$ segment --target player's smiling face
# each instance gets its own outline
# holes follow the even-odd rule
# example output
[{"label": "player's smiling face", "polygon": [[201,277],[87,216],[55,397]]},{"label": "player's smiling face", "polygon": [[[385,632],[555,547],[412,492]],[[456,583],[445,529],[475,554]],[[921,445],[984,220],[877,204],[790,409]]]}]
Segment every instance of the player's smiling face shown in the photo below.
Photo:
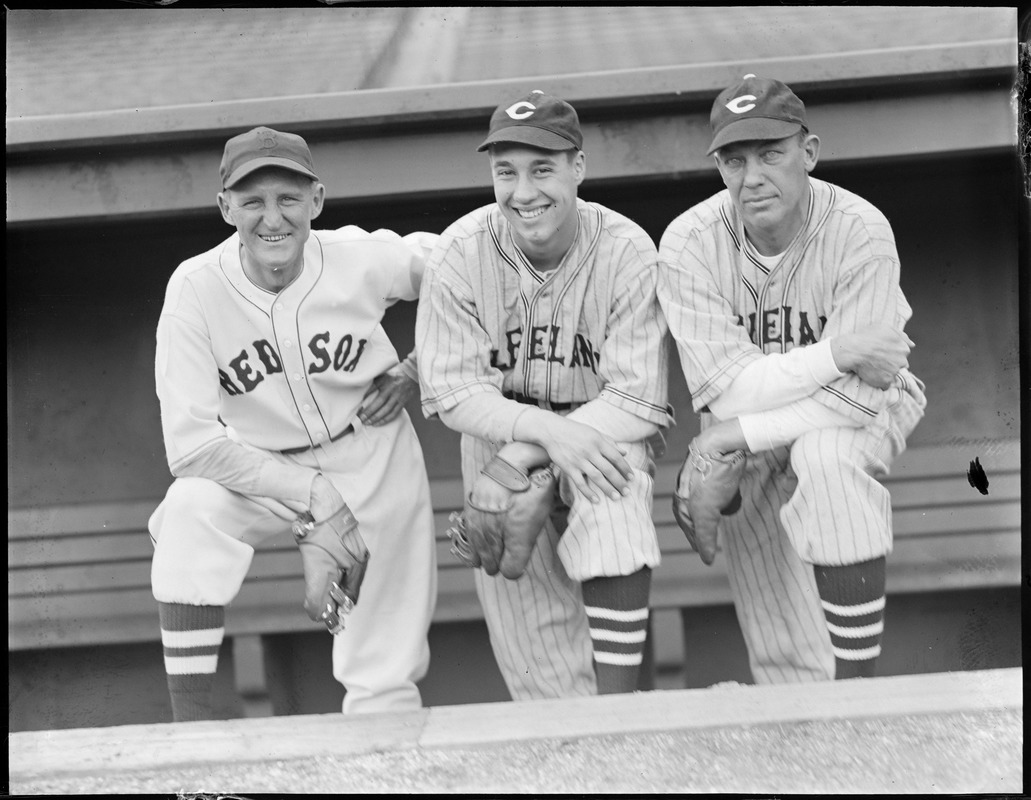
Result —
[{"label": "player's smiling face", "polygon": [[805,221],[808,205],[808,176],[816,164],[819,152],[819,138],[809,133],[802,140],[796,135],[781,140],[736,142],[719,149],[716,160],[721,176],[742,219],[749,238],[764,255],[774,255],[784,251]]},{"label": "player's smiling face", "polygon": [[265,168],[252,173],[218,195],[218,203],[225,220],[236,227],[242,244],[242,257],[247,274],[260,285],[272,291],[278,291],[293,281],[300,272],[303,262],[303,249],[311,230],[311,224],[321,211],[325,194],[324,185],[292,171],[275,168]]},{"label": "player's smiling face", "polygon": [[585,154],[581,151],[551,151],[513,144],[499,144],[491,147],[490,159],[495,197],[502,212],[511,225],[517,243],[538,269],[550,269],[557,266],[574,241],[578,224],[576,203],[578,187],[585,175]]}]

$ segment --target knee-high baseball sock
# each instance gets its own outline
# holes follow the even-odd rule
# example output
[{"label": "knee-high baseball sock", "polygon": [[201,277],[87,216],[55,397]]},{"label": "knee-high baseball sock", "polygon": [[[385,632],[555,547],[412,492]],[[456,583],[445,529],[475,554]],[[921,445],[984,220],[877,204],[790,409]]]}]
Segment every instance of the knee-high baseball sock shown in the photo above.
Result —
[{"label": "knee-high baseball sock", "polygon": [[873,560],[847,566],[829,566],[815,565],[814,569],[819,593],[830,633],[836,664],[836,679],[873,676],[877,658],[880,654],[884,620],[886,559],[882,557]]},{"label": "knee-high baseball sock", "polygon": [[224,608],[220,606],[196,606],[159,602],[159,613],[165,666],[174,722],[210,719],[212,715],[212,690],[220,646],[224,637]]},{"label": "knee-high baseball sock", "polygon": [[651,569],[646,567],[631,575],[594,578],[584,582],[582,588],[593,646],[596,677],[599,694],[632,692],[636,689],[639,669],[641,665],[648,624]]}]

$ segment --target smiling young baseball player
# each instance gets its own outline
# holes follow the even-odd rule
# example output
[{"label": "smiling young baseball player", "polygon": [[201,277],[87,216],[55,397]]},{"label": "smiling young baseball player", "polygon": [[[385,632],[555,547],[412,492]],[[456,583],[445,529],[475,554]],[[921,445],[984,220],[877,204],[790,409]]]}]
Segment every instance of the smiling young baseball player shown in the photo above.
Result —
[{"label": "smiling young baseball player", "polygon": [[577,197],[587,166],[579,120],[572,105],[537,90],[498,106],[479,151],[487,151],[496,200],[448,226],[428,262],[417,319],[417,343],[424,412],[460,432],[466,507],[504,508],[514,487],[526,487],[528,472],[549,463],[559,475],[560,494],[569,509],[546,522],[523,573],[475,570],[475,580],[496,657],[514,700],[633,691],[646,637],[651,571],[660,559],[652,517],[653,453],[648,440],[672,421],[667,407],[668,335],[655,299],[656,249],[643,230],[625,216]]},{"label": "smiling young baseball player", "polygon": [[435,238],[426,234],[403,238],[384,230],[371,234],[354,227],[314,232],[310,226],[322,209],[326,190],[316,176],[309,149],[302,137],[260,126],[225,143],[217,207],[236,233],[209,251],[181,263],[169,281],[157,329],[156,380],[167,459],[175,480],[148,523],[154,546],[151,587],[158,604],[174,720],[208,719],[212,712],[211,686],[224,633],[224,608],[237,596],[258,543],[277,536],[287,542],[292,529],[300,547],[306,585],[297,592],[310,616],[334,632],[333,671],[345,688],[344,713],[416,709],[422,704],[416,683],[429,667],[427,635],[437,593],[432,511],[422,453],[403,403],[418,390],[415,366],[400,362],[380,323],[386,309],[396,301],[417,299],[424,263],[423,254]]},{"label": "smiling young baseball player", "polygon": [[[693,443],[676,491],[683,497],[708,492],[724,470],[740,481],[741,506],[722,497],[726,514],[718,524],[738,616],[747,643],[754,679],[761,683],[871,676],[880,649],[885,603],[885,563],[892,546],[891,498],[880,482],[926,407],[922,384],[907,368],[912,342],[902,331],[912,312],[899,286],[899,260],[891,227],[882,213],[857,195],[810,176],[819,156],[820,139],[810,132],[803,102],[783,83],[750,75],[721,92],[711,110],[713,137],[709,151],[727,188],[674,219],[661,239],[659,298],[677,346],[696,412],[702,413],[702,431]],[[715,526],[704,532],[704,519],[680,522],[708,564],[715,557]]]}]

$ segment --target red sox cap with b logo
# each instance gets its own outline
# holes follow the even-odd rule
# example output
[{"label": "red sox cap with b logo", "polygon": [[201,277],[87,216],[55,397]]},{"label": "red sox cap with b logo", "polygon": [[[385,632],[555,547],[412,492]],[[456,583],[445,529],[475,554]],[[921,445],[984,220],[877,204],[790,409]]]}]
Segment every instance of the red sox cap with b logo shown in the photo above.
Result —
[{"label": "red sox cap with b logo", "polygon": [[582,149],[583,138],[577,113],[570,104],[537,89],[515,101],[501,104],[492,115],[488,136],[476,150],[483,151],[493,144],[502,142],[522,144],[546,150]]},{"label": "red sox cap with b logo", "polygon": [[754,140],[774,140],[786,138],[808,128],[804,104],[785,83],[772,79],[758,78],[754,75],[746,75],[742,80],[722,91],[714,103],[710,117],[713,136],[707,155],[730,143]]},{"label": "red sox cap with b logo", "polygon": [[299,173],[316,180],[311,153],[304,139],[298,135],[277,131],[267,127],[258,127],[229,139],[226,143],[220,169],[223,188],[228,188],[255,171],[264,167],[278,167]]}]

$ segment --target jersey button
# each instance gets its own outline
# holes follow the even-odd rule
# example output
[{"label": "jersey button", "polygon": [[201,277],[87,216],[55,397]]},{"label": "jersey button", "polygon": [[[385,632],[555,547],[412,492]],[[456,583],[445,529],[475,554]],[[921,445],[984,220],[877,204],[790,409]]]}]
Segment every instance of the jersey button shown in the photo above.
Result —
[{"label": "jersey button", "polygon": [[291,348],[292,344],[291,340],[285,340],[283,345],[287,348]]},{"label": "jersey button", "polygon": [[301,374],[295,373],[292,378],[296,381],[300,381],[302,378]]},{"label": "jersey button", "polygon": [[276,310],[282,311],[283,309],[283,304],[281,303],[277,303],[275,306]]},{"label": "jersey button", "polygon": [[315,435],[315,440],[320,442],[326,437],[322,434],[320,433]]},{"label": "jersey button", "polygon": [[303,410],[306,411],[311,411],[311,405],[309,404],[304,404],[303,406]]}]

